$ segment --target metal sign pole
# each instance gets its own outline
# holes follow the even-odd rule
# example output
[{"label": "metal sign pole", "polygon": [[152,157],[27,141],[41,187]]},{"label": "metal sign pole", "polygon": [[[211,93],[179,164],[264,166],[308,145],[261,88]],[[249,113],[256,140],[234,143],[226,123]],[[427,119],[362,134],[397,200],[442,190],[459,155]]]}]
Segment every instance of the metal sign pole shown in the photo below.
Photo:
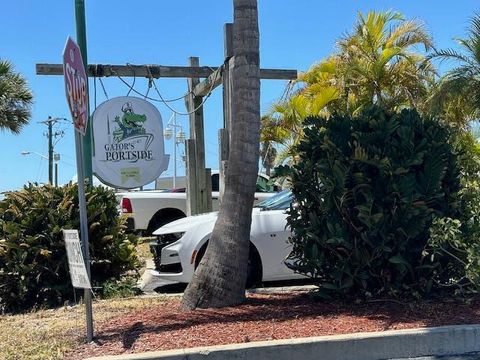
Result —
[{"label": "metal sign pole", "polygon": [[[87,54],[86,24],[85,13],[85,0],[75,0],[75,13],[77,42],[81,52],[84,68],[86,69],[88,65]],[[91,127],[87,127],[85,134],[80,140],[82,143],[82,150],[84,155],[82,158],[82,165],[84,168],[84,174],[89,184],[93,184],[92,161],[92,131]],[[89,105],[87,105],[87,114],[90,114]],[[86,85],[88,93],[88,81]]]},{"label": "metal sign pole", "polygon": [[[88,232],[88,221],[86,208],[85,189],[84,155],[82,146],[83,142],[82,135],[84,135],[88,129],[89,112],[88,107],[88,79],[82,59],[81,51],[77,44],[69,37],[67,40],[63,53],[63,69],[66,95],[74,126],[77,170],[77,178],[79,205],[80,221],[80,235],[86,272],[90,283],[90,262]],[[86,309],[87,342],[93,341],[93,325],[91,289],[84,288],[84,298]]]},{"label": "metal sign pole", "polygon": [[[79,200],[80,222],[80,235],[82,244],[83,254],[85,260],[85,264],[88,277],[91,283],[89,247],[88,230],[88,221],[86,207],[86,205],[83,162],[82,136],[78,131],[74,131],[75,135],[75,145],[76,153],[77,173],[78,195]],[[91,289],[84,288],[84,298],[86,309],[87,342],[91,342],[93,339],[93,325],[92,302]]]}]

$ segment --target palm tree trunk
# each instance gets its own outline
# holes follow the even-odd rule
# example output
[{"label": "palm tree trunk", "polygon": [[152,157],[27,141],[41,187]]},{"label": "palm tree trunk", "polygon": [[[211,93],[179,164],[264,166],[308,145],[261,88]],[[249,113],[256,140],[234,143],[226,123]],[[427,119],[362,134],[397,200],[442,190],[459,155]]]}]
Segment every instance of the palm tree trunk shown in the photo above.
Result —
[{"label": "palm tree trunk", "polygon": [[259,39],[257,5],[257,0],[234,0],[233,49],[234,53],[233,84],[233,118],[230,139],[230,150],[225,181],[225,191],[218,217],[205,254],[184,294],[182,306],[189,309],[198,308],[233,306],[245,301],[245,288],[247,272],[251,218],[258,167],[260,131]]}]

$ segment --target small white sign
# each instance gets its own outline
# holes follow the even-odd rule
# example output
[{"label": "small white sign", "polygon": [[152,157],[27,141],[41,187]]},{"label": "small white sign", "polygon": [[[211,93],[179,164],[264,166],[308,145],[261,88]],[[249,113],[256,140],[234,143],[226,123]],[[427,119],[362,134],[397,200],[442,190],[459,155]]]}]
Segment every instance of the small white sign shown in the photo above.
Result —
[{"label": "small white sign", "polygon": [[68,260],[71,279],[73,287],[78,288],[91,289],[91,285],[89,279],[86,269],[79,237],[77,230],[63,230],[64,239],[67,252],[67,256]]}]

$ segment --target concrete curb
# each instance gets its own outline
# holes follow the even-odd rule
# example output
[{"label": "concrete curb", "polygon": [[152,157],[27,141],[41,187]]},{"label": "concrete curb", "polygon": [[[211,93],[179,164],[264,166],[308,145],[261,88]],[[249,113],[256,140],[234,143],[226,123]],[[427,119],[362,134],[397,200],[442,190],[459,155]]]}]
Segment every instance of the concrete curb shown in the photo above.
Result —
[{"label": "concrete curb", "polygon": [[90,358],[90,360],[204,360],[245,359],[272,360],[289,360],[293,359],[316,360],[320,358],[324,360],[380,360],[396,358],[407,358],[433,355],[437,356],[465,354],[480,351],[480,325],[460,325],[430,328],[389,331],[292,339],[237,344],[175,350]]},{"label": "concrete curb", "polygon": [[286,286],[266,287],[262,287],[254,288],[246,290],[246,294],[269,294],[282,293],[303,292],[307,292],[313,290],[318,289],[318,286],[312,285],[294,285],[292,286]]}]

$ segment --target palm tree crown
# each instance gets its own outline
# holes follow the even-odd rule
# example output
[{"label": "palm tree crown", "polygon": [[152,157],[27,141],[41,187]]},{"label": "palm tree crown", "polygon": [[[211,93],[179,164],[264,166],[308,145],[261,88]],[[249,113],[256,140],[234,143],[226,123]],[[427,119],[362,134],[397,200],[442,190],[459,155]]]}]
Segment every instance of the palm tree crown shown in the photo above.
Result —
[{"label": "palm tree crown", "polygon": [[6,129],[16,134],[20,132],[23,126],[27,124],[31,115],[30,109],[33,102],[33,96],[24,77],[20,74],[15,72],[11,63],[4,60],[0,60],[0,129]]},{"label": "palm tree crown", "polygon": [[278,142],[284,149],[279,153],[286,157],[292,156],[292,146],[302,137],[302,122],[305,117],[314,115],[327,115],[334,112],[354,115],[373,104],[380,105],[387,110],[398,110],[404,107],[419,107],[426,98],[435,73],[431,63],[416,49],[420,46],[427,50],[433,46],[430,35],[425,31],[422,23],[416,20],[405,20],[399,12],[370,12],[365,16],[360,12],[352,33],[348,34],[338,41],[336,52],[300,75],[296,83],[300,88],[290,94],[273,106],[272,110],[262,121],[262,140]]},{"label": "palm tree crown", "polygon": [[388,110],[397,110],[403,107],[417,106],[427,94],[427,86],[433,78],[434,72],[430,63],[425,61],[425,57],[418,51],[418,46],[423,47],[426,51],[432,47],[432,41],[430,36],[424,29],[423,23],[416,20],[405,20],[400,13],[388,11],[379,13],[370,11],[366,16],[360,13],[352,34],[348,35],[337,43],[339,53],[335,55],[338,71],[337,75],[343,88],[348,107],[340,110],[355,113],[376,103]]}]

